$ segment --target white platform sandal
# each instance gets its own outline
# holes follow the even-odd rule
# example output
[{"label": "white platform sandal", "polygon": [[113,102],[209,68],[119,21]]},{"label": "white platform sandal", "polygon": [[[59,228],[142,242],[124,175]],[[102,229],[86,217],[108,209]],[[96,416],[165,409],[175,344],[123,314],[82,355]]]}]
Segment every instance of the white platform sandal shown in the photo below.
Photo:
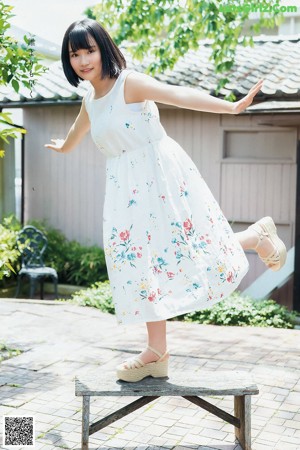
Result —
[{"label": "white platform sandal", "polygon": [[[129,382],[135,382],[139,381],[148,376],[151,376],[155,378],[164,377],[168,376],[168,357],[164,360],[162,359],[168,354],[168,350],[163,354],[152,348],[151,346],[146,347],[160,357],[157,361],[149,363],[144,363],[139,357],[134,357],[123,363],[117,366],[117,375],[118,379]],[[126,369],[125,364],[127,367]]]},{"label": "white platform sandal", "polygon": [[[258,242],[255,248],[256,251],[260,243],[264,236],[268,237],[274,246],[274,250],[266,257],[262,257],[258,255],[263,262],[273,271],[278,271],[285,263],[287,255],[286,247],[283,241],[279,238],[277,234],[277,230],[274,222],[271,217],[268,216],[261,219],[248,227],[248,229],[251,229],[257,232],[259,237]],[[271,264],[270,267],[267,265]]]}]

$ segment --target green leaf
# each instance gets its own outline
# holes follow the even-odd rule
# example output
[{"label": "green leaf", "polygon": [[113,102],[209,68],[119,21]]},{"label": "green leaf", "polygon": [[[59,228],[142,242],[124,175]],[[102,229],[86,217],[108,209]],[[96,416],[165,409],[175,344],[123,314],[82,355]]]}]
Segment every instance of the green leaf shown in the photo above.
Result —
[{"label": "green leaf", "polygon": [[0,120],[0,122],[5,123],[13,123],[11,117],[11,113],[2,112],[1,111],[0,116],[2,120]]},{"label": "green leaf", "polygon": [[14,79],[11,83],[14,89],[17,93],[19,92],[19,88],[20,86],[18,81]]},{"label": "green leaf", "polygon": [[5,263],[6,265],[9,269],[10,270],[16,274],[15,270],[14,269],[10,263],[8,262]]}]

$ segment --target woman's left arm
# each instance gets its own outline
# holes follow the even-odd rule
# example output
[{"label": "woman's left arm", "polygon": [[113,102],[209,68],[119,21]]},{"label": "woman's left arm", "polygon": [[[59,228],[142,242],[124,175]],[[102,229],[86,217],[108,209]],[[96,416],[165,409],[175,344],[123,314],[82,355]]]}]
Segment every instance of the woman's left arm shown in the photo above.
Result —
[{"label": "woman's left arm", "polygon": [[258,81],[250,90],[246,96],[237,102],[231,102],[217,98],[193,88],[181,86],[168,85],[157,80],[152,77],[141,73],[135,72],[127,76],[126,84],[128,87],[128,98],[134,98],[136,102],[147,100],[152,100],[161,103],[188,109],[206,112],[215,113],[239,114],[243,111],[252,103],[253,99],[262,87],[263,80]]}]

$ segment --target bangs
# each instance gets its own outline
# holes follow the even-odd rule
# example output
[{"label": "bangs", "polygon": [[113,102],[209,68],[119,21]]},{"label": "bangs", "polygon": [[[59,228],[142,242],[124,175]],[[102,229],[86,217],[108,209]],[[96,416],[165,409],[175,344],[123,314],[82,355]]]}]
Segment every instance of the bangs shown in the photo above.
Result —
[{"label": "bangs", "polygon": [[85,28],[78,28],[73,29],[69,36],[69,42],[72,52],[75,52],[81,49],[89,49],[94,45],[95,45],[92,41],[92,37]]}]

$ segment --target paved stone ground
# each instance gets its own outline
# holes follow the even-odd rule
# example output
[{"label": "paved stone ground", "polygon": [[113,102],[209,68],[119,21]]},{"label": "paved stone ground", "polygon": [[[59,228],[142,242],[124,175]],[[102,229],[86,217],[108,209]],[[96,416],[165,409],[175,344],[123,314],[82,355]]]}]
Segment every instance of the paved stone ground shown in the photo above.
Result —
[{"label": "paved stone ground", "polygon": [[[71,449],[80,449],[81,431],[81,398],[74,395],[74,377],[87,374],[100,377],[104,370],[113,370],[116,365],[132,354],[142,349],[146,338],[145,325],[137,325],[129,327],[118,326],[115,317],[90,308],[50,301],[1,299],[0,340],[10,346],[23,349],[24,353],[2,363],[0,367],[0,400],[1,432],[4,415],[34,415],[36,428],[36,450]],[[251,373],[260,390],[260,394],[252,397],[252,441],[254,450],[300,450],[300,331],[294,330],[209,326],[169,321],[168,326],[168,336],[171,371],[192,369],[196,366],[208,370],[243,370]],[[90,450],[116,449],[141,450],[175,449],[180,450],[202,449],[237,450],[242,448],[235,442],[233,427],[182,398],[163,397],[157,400],[100,431],[90,437]],[[131,399],[123,397],[95,398],[91,399],[91,421],[96,420],[128,403]],[[233,398],[210,397],[208,400],[233,414]]]}]

